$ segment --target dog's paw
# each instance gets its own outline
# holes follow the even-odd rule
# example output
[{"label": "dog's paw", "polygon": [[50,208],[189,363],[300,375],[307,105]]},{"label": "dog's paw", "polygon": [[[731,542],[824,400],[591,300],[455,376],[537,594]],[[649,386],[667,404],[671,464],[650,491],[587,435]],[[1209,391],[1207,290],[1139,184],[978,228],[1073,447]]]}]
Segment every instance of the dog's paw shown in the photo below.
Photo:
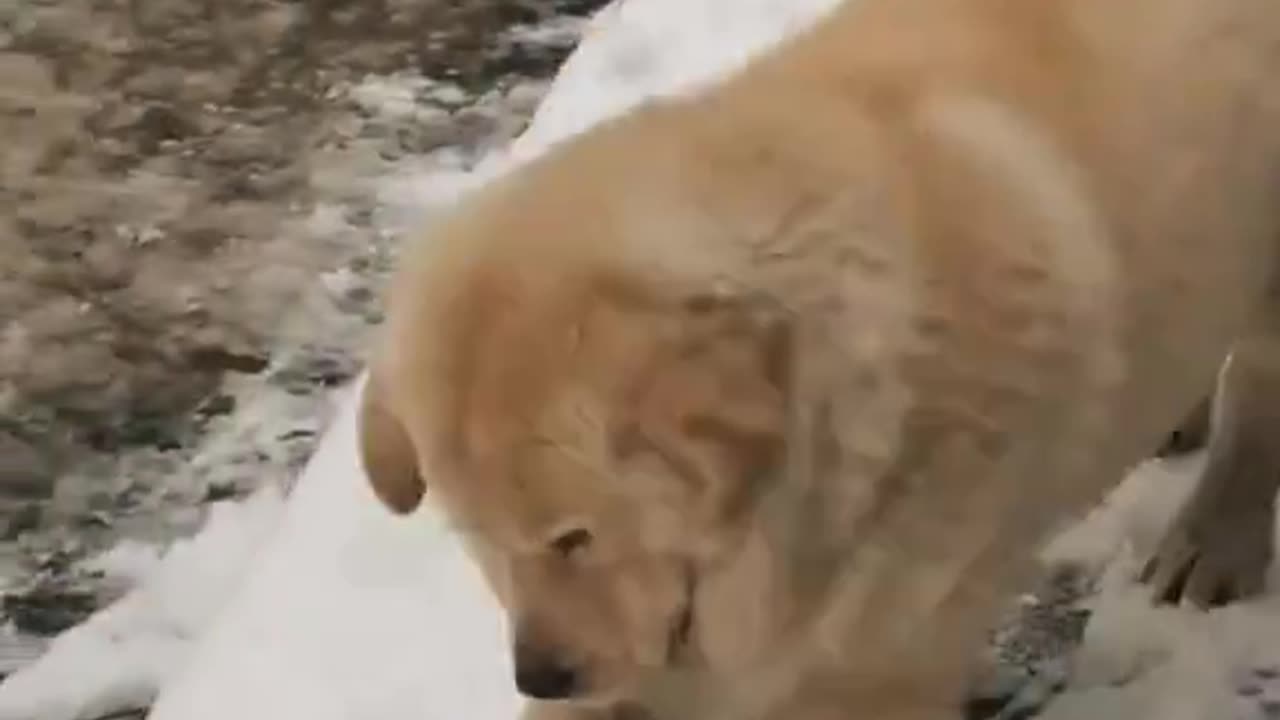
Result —
[{"label": "dog's paw", "polygon": [[1155,552],[1140,572],[1139,580],[1151,586],[1154,603],[1177,604],[1184,601],[1202,609],[1224,605],[1259,594],[1264,589],[1266,573],[1272,557],[1273,516],[1268,507],[1237,513],[1214,512],[1190,505],[1168,531]]}]

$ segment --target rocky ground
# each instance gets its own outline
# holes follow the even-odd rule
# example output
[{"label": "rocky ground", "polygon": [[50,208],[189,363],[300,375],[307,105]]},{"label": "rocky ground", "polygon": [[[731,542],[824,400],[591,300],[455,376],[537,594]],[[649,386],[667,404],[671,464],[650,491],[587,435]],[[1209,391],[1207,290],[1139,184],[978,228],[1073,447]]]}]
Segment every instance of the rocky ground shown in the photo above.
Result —
[{"label": "rocky ground", "polygon": [[[208,502],[239,496],[265,481],[284,481],[306,457],[324,418],[326,392],[358,371],[366,331],[378,322],[377,291],[394,250],[394,239],[372,231],[372,179],[404,159],[451,147],[460,158],[516,134],[541,95],[541,85],[576,41],[573,22],[603,3],[598,0],[12,0],[0,6],[0,340],[0,570],[3,618],[21,632],[42,637],[59,632],[115,596],[119,586],[78,561],[123,539],[158,544],[196,528]],[[556,16],[564,32],[521,33],[521,29]],[[267,408],[255,414],[236,411],[247,401]]]},{"label": "rocky ground", "polygon": [[[11,0],[0,4],[0,432],[0,615],[23,651],[0,649],[0,673],[40,649],[42,639],[65,629],[118,595],[158,547],[197,528],[209,503],[242,495],[265,482],[286,483],[305,459],[327,418],[327,392],[359,371],[364,340],[379,320],[378,290],[395,253],[396,237],[377,231],[373,179],[444,150],[460,165],[520,131],[556,67],[576,40],[575,23],[603,0]],[[1026,718],[1062,678],[1064,660],[1086,620],[1076,601],[1089,591],[1088,579],[1062,571],[1021,601],[994,636],[992,672],[971,704],[971,718]],[[84,561],[112,545],[127,548],[106,565]]]}]

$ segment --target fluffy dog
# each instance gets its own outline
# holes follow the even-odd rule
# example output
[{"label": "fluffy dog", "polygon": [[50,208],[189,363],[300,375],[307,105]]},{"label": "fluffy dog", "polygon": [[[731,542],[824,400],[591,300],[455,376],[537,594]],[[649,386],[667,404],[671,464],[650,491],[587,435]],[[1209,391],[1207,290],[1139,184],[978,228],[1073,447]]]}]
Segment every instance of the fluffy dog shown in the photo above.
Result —
[{"label": "fluffy dog", "polygon": [[1193,407],[1229,351],[1207,478],[1147,575],[1162,596],[1218,601],[1255,590],[1268,557],[1276,462],[1265,438],[1280,410],[1280,364],[1274,284],[1280,225],[1280,4],[1274,0],[858,0],[695,98],[650,103],[584,133],[469,197],[402,259],[361,412],[362,454],[374,491],[395,512],[411,512],[429,488],[457,526],[511,618],[517,684],[535,716],[594,717],[634,707],[663,720],[933,720],[955,716],[971,660],[1003,598],[1035,568],[1033,550],[1056,525],[1090,505]]}]

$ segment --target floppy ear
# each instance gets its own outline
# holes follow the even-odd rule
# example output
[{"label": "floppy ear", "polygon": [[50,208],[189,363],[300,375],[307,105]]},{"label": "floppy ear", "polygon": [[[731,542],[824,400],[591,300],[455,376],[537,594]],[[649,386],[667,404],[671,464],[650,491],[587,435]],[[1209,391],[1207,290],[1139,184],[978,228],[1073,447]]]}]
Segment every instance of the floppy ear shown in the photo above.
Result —
[{"label": "floppy ear", "polygon": [[689,298],[681,309],[681,330],[641,392],[634,429],[640,441],[659,454],[675,472],[693,487],[702,509],[713,519],[724,519],[748,507],[761,483],[781,467],[785,442],[792,350],[792,325],[787,315],[773,304],[753,298],[708,294]]},{"label": "floppy ear", "polygon": [[386,405],[383,384],[376,371],[371,371],[363,391],[357,420],[359,449],[363,467],[375,494],[386,507],[396,514],[406,514],[416,509],[425,493],[425,484],[417,464],[416,453],[409,436],[402,423]]}]

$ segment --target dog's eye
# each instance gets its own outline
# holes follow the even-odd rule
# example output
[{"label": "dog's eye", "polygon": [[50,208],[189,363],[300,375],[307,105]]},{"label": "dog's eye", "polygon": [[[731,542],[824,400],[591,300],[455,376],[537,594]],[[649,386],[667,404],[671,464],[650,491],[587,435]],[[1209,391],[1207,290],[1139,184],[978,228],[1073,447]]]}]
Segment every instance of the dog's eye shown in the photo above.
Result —
[{"label": "dog's eye", "polygon": [[593,537],[588,530],[581,528],[576,528],[564,532],[556,536],[550,543],[552,550],[564,557],[569,557],[585,549],[591,544]]}]

